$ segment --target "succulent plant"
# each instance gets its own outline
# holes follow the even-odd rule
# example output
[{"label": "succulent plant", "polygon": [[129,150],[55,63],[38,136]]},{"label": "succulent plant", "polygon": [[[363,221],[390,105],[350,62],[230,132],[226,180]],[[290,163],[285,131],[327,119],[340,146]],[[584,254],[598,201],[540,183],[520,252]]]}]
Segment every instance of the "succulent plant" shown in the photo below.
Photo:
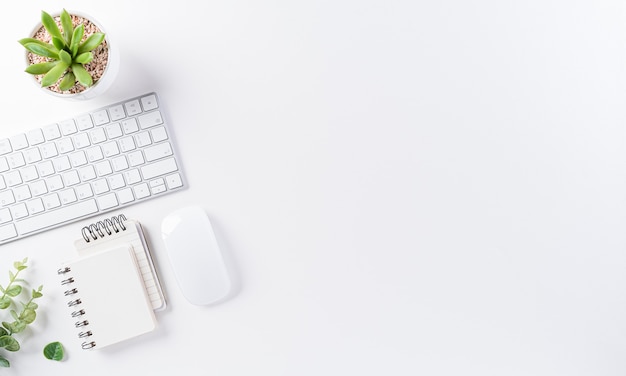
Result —
[{"label": "succulent plant", "polygon": [[92,53],[104,40],[105,34],[97,32],[91,35],[83,41],[85,30],[83,23],[74,28],[69,12],[62,10],[60,18],[62,33],[53,17],[44,11],[42,11],[41,21],[43,26],[51,36],[51,44],[31,37],[18,40],[31,53],[47,58],[45,62],[28,65],[25,72],[35,75],[43,75],[41,82],[42,87],[51,86],[59,82],[59,89],[63,91],[68,90],[74,86],[77,80],[83,87],[90,87],[94,81],[84,65],[92,61],[94,57]]}]

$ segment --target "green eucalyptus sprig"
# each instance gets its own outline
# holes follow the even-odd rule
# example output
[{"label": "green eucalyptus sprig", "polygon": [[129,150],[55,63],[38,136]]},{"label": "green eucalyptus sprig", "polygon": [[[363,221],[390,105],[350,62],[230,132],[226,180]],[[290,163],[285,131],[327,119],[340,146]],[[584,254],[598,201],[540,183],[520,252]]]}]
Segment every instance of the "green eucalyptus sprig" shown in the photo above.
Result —
[{"label": "green eucalyptus sprig", "polygon": [[41,21],[43,26],[50,34],[52,43],[47,43],[34,38],[24,38],[19,41],[29,52],[47,58],[46,62],[28,65],[26,72],[35,75],[44,75],[41,82],[42,87],[47,87],[59,82],[59,90],[66,91],[73,87],[77,81],[85,87],[90,87],[94,81],[84,65],[92,61],[94,57],[92,51],[98,47],[105,39],[105,33],[94,33],[82,42],[85,30],[83,24],[74,27],[69,13],[64,9],[61,13],[60,17],[62,33],[52,15],[42,11]]},{"label": "green eucalyptus sprig", "polygon": [[[32,289],[30,293],[30,298],[26,303],[20,302],[21,307],[19,312],[14,309],[10,309],[10,315],[14,321],[3,321],[0,330],[0,348],[4,348],[6,351],[13,352],[20,350],[20,344],[14,335],[23,331],[34,322],[37,316],[36,312],[39,307],[35,300],[43,296],[42,292],[43,286],[40,286],[36,289]],[[0,286],[0,292],[2,292],[0,299],[0,309],[7,309],[17,305],[15,301],[18,296],[22,293],[25,280],[18,278],[20,272],[26,269],[28,258],[26,258],[21,261],[16,261],[13,265],[15,271],[9,270],[9,282],[6,287]],[[4,356],[0,355],[0,367],[9,367],[10,363]]]}]

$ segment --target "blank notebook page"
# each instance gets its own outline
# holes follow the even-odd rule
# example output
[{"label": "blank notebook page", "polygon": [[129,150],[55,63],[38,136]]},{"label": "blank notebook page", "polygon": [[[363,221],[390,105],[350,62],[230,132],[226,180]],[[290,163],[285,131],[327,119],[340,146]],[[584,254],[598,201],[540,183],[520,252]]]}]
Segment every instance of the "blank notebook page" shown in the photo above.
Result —
[{"label": "blank notebook page", "polygon": [[81,320],[88,320],[88,325],[80,329],[92,331],[92,336],[87,340],[95,342],[94,348],[98,349],[120,341],[146,333],[155,329],[156,323],[152,307],[143,283],[132,248],[125,245],[90,255],[68,263],[71,270],[69,274],[74,280],[74,285],[78,290],[76,296],[82,301],[79,305],[71,308],[85,310]]}]

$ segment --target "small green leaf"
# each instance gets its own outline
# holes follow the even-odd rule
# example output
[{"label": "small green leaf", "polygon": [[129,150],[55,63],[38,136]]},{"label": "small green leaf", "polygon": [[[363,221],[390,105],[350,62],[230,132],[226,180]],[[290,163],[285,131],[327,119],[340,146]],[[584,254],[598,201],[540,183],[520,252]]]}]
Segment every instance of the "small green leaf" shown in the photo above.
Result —
[{"label": "small green leaf", "polygon": [[8,351],[18,351],[20,348],[19,342],[14,338],[10,336],[6,335],[4,336],[0,336],[0,347],[4,348]]},{"label": "small green leaf", "polygon": [[65,50],[61,50],[60,52],[59,50],[59,56],[61,60],[62,61],[69,66],[70,65],[72,64],[72,58],[70,54],[66,51]]},{"label": "small green leaf", "polygon": [[36,310],[38,308],[38,304],[35,303],[31,301],[27,304],[22,303],[24,309],[29,309]]},{"label": "small green leaf", "polygon": [[18,285],[13,285],[6,290],[6,294],[11,297],[15,297],[19,295],[22,291],[22,286]]},{"label": "small green leaf", "polygon": [[78,49],[77,54],[81,54],[85,52],[88,52],[93,50],[104,41],[105,35],[106,34],[100,33],[95,33],[90,36],[80,45]]},{"label": "small green leaf", "polygon": [[41,15],[42,23],[43,25],[52,37],[56,37],[60,39],[64,39],[53,17],[44,11],[42,11],[42,17]]},{"label": "small green leaf", "polygon": [[52,45],[43,45],[35,43],[27,43],[24,47],[29,51],[33,53],[41,56],[50,58],[58,60],[58,49]]},{"label": "small green leaf", "polygon": [[[70,89],[74,86],[76,81],[75,76],[72,72],[69,72],[65,74],[65,75],[62,79],[59,85],[59,89],[62,91],[66,91]],[[41,295],[42,294],[35,292],[37,291],[33,291],[33,296],[34,298],[36,293],[37,294]],[[33,304],[35,303],[30,303]]]},{"label": "small green leaf", "polygon": [[85,25],[81,24],[73,30],[72,41],[70,45],[70,50],[72,54],[72,56],[76,56],[80,45],[80,43],[84,34],[84,26]]},{"label": "small green leaf", "polygon": [[57,62],[46,62],[44,63],[32,64],[27,67],[25,71],[28,73],[36,75],[43,74],[45,74],[57,64]]},{"label": "small green leaf", "polygon": [[56,83],[62,76],[69,66],[63,62],[59,60],[58,64],[47,73],[44,76],[41,83],[42,87],[47,87],[52,85]]},{"label": "small green leaf", "polygon": [[12,301],[8,296],[4,296],[0,298],[0,309],[5,309],[9,307]]},{"label": "small green leaf", "polygon": [[70,46],[73,32],[73,26],[71,18],[68,12],[64,9],[63,10],[60,17],[61,23],[63,30],[63,35],[67,46]]},{"label": "small green leaf", "polygon": [[92,61],[93,59],[93,54],[90,52],[86,52],[76,56],[75,61],[76,63],[85,64],[86,64]]},{"label": "small green leaf", "polygon": [[73,64],[72,66],[72,70],[75,75],[77,80],[84,86],[87,87],[92,86],[93,82],[92,78],[85,68],[80,64]]},{"label": "small green leaf", "polygon": [[52,43],[56,49],[61,50],[65,47],[65,43],[63,40],[56,37],[53,37],[52,39]]},{"label": "small green leaf", "polygon": [[0,367],[10,368],[10,364],[9,361],[5,358],[1,356],[0,357]]},{"label": "small green leaf", "polygon": [[0,328],[0,336],[8,335],[9,334],[5,328],[1,327]]},{"label": "small green leaf", "polygon": [[9,330],[13,333],[19,333],[23,331],[27,326],[28,325],[26,322],[22,321],[16,321],[14,322],[9,324]]},{"label": "small green leaf", "polygon": [[46,358],[51,360],[60,361],[63,359],[64,355],[64,350],[62,344],[59,342],[52,342],[45,346],[43,353],[45,357]]},{"label": "small green leaf", "polygon": [[49,44],[34,38],[24,38],[17,41],[23,46],[30,43],[38,44],[43,46],[47,46]]},{"label": "small green leaf", "polygon": [[[41,288],[38,290],[32,290],[32,298],[34,299],[39,298],[43,296],[43,293],[41,293]],[[71,74],[71,72],[68,72],[68,74]]]},{"label": "small green leaf", "polygon": [[36,313],[34,310],[30,309],[25,309],[20,316],[21,320],[26,324],[30,324],[34,322],[36,318]]}]

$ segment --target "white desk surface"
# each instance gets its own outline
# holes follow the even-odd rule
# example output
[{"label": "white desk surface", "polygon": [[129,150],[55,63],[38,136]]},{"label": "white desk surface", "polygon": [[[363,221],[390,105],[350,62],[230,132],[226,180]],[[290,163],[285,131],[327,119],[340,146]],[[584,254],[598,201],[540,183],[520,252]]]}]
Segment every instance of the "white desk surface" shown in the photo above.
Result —
[{"label": "white desk surface", "polygon": [[[626,344],[626,17],[622,1],[610,0],[589,2],[557,0],[503,1],[225,1],[90,2],[67,0],[62,6],[96,16],[120,45],[122,65],[115,87],[98,99],[82,103],[61,101],[39,92],[22,71],[23,48],[16,42],[31,30],[41,10],[61,10],[47,0],[14,2],[4,13],[0,29],[2,88],[0,133],[9,135],[153,90],[160,94],[174,130],[190,189],[122,210],[145,225],[170,306],[158,315],[158,331],[106,350],[87,353],[75,348],[56,274],[57,262],[72,256],[71,241],[84,221],[2,246],[0,271],[26,255],[32,259],[28,279],[45,285],[40,318],[22,339],[23,350],[11,356],[11,375],[110,375],[115,374],[276,375],[625,375]],[[159,235],[160,220],[169,212],[190,203],[202,206],[213,220],[221,247],[234,259],[242,288],[231,300],[213,307],[190,306],[179,293]],[[66,345],[68,356],[62,364],[46,361],[40,353],[45,344],[58,339]]]}]

